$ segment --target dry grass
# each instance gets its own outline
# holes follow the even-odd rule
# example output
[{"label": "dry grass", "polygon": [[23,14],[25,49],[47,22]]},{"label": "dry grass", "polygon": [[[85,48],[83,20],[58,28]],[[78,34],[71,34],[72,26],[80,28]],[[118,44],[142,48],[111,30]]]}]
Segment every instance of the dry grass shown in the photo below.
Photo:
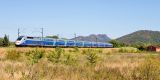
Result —
[{"label": "dry grass", "polygon": [[[51,48],[0,48],[0,80],[159,80],[160,78],[160,64],[159,59],[160,61],[160,55],[157,53],[152,53],[152,54],[139,52],[129,53],[124,51],[120,51],[120,49],[116,48],[117,49],[111,48],[107,49],[95,48],[90,49],[84,48],[77,49],[73,48],[67,48],[63,49],[59,48],[55,49]],[[19,58],[9,59],[8,60],[7,55],[8,54],[13,54],[16,53],[20,53],[20,54]],[[8,55],[9,56],[14,57],[16,55]],[[14,53],[9,50],[11,50],[15,51]],[[94,62],[94,64],[91,63]]]}]

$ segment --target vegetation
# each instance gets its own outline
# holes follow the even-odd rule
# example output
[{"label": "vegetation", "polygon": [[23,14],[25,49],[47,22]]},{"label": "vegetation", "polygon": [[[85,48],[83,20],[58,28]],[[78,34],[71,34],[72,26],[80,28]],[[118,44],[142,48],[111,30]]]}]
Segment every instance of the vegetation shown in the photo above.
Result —
[{"label": "vegetation", "polygon": [[85,55],[87,55],[87,59],[90,65],[91,64],[92,65],[97,63],[98,56],[97,56],[96,52],[92,51],[93,50],[88,50],[87,54]]},{"label": "vegetation", "polygon": [[9,38],[8,39],[7,35],[5,35],[3,41],[3,46],[6,47],[10,45]]},{"label": "vegetation", "polygon": [[8,47],[10,44],[9,37],[8,39],[7,35],[5,35],[4,38],[0,38],[0,47]]},{"label": "vegetation", "polygon": [[[50,61],[56,63],[60,62],[60,59],[63,52],[63,49],[62,49],[58,47],[54,50],[56,51],[53,51],[49,54],[48,59]],[[70,56],[67,57],[70,58]]]},{"label": "vegetation", "polygon": [[151,44],[139,43],[140,44],[135,44],[129,45],[136,48],[142,51],[146,51],[148,46],[152,45]]},{"label": "vegetation", "polygon": [[39,60],[44,57],[44,52],[46,52],[42,49],[37,49],[37,48],[33,50],[31,50],[28,52],[26,52],[26,55],[28,59],[29,59],[31,64],[39,63],[38,62]]},{"label": "vegetation", "polygon": [[18,60],[20,56],[20,52],[14,49],[11,49],[7,51],[6,58],[10,60]]},{"label": "vegetation", "polygon": [[110,40],[109,43],[113,44],[113,47],[122,47],[127,46],[123,43],[121,43],[116,40]]},{"label": "vegetation", "polygon": [[136,53],[140,51],[136,48],[132,47],[121,47],[119,50],[119,52],[123,53],[127,52],[128,53]]},{"label": "vegetation", "polygon": [[160,78],[160,74],[159,76],[160,72],[160,62],[159,62],[156,60],[152,58],[147,58],[145,62],[144,60],[144,63],[140,64],[140,66],[134,69],[133,74],[132,72],[132,77],[137,80],[143,80],[141,79],[146,80],[159,80]]},{"label": "vegetation", "polygon": [[139,52],[136,48],[130,47],[124,47],[122,48],[118,48],[100,49],[94,48],[88,49],[84,48],[54,48],[4,48],[0,48],[1,53],[0,56],[0,80],[159,80],[160,78],[160,61],[159,63],[160,58],[160,54],[158,53],[153,53],[151,54],[143,52]]},{"label": "vegetation", "polygon": [[3,46],[3,38],[0,38],[0,46]]}]

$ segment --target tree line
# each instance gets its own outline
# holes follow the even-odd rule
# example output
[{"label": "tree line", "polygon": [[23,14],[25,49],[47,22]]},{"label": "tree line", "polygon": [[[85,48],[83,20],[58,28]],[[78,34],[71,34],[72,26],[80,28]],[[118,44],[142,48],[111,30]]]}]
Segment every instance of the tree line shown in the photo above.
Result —
[{"label": "tree line", "polygon": [[[109,43],[113,44],[114,49],[115,48],[126,47],[134,47],[142,51],[148,50],[147,49],[147,47],[151,45],[155,45],[153,44],[147,43],[139,42],[132,44],[127,44],[120,42],[117,40],[110,40]],[[160,44],[159,43],[159,45],[160,45]]]}]

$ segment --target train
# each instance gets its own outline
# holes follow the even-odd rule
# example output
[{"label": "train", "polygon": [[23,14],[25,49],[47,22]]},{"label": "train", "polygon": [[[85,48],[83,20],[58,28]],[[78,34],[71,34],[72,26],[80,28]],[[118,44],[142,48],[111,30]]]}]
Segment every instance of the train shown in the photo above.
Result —
[{"label": "train", "polygon": [[111,48],[114,46],[111,44],[106,42],[106,43],[101,42],[97,42],[83,41],[72,40],[60,39],[49,38],[43,37],[35,37],[25,36],[22,36],[18,37],[15,43],[15,46],[18,47],[28,47],[26,46],[33,47],[73,47],[88,48]]}]

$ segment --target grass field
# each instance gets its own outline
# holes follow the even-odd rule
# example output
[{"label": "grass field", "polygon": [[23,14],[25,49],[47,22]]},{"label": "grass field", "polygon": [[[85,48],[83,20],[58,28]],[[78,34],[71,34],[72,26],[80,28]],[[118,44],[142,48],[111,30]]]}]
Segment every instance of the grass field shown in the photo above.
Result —
[{"label": "grass field", "polygon": [[51,48],[0,48],[0,80],[160,80],[160,53],[148,52],[141,52],[134,48],[129,47],[127,48],[105,48],[107,49],[101,48],[55,48],[57,49]]}]

